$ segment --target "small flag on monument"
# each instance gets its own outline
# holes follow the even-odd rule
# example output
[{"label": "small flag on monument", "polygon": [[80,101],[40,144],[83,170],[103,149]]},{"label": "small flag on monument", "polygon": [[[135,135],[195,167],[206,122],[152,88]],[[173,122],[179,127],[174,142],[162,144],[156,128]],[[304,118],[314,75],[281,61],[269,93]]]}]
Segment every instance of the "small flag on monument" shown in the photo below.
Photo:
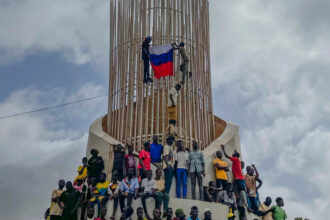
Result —
[{"label": "small flag on monument", "polygon": [[152,66],[154,73],[155,76],[158,80],[160,77],[173,76],[173,48],[171,44],[166,45],[154,46],[150,48],[150,62]]}]

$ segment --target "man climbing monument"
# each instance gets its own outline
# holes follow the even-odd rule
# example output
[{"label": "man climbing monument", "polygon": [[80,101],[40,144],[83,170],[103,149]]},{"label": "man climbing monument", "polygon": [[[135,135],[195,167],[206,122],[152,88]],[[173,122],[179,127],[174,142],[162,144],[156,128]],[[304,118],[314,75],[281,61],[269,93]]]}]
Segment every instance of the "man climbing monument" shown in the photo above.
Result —
[{"label": "man climbing monument", "polygon": [[[186,50],[183,42],[182,41],[179,45],[179,46],[175,43],[172,44],[174,50],[179,50],[180,55],[182,59],[182,62],[180,66],[180,70],[182,73],[180,79],[181,80],[180,83],[183,84],[185,83],[185,79],[187,74],[188,74],[188,67],[189,59],[186,53]],[[191,77],[191,72],[189,74]]]},{"label": "man climbing monument", "polygon": [[168,100],[168,106],[169,120],[173,120],[177,121],[177,99],[180,88],[181,90],[181,86],[180,84],[176,84],[174,88],[173,86],[169,91]]},{"label": "man climbing monument", "polygon": [[154,81],[150,78],[150,53],[149,51],[150,47],[150,43],[152,40],[152,39],[149,35],[148,38],[147,36],[142,44],[142,59],[144,63],[144,77],[143,82],[146,83]]}]

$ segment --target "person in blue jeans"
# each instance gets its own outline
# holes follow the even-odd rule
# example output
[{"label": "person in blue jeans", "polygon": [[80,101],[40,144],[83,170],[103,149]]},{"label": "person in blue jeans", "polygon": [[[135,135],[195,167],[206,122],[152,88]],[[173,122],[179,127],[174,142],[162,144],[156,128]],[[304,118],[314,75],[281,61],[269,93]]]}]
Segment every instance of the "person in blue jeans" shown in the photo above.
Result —
[{"label": "person in blue jeans", "polygon": [[182,187],[182,194],[183,198],[186,198],[187,196],[187,165],[188,153],[184,150],[183,146],[183,142],[180,140],[175,142],[178,150],[175,152],[174,157],[176,165],[176,176],[177,174],[176,183],[176,190],[177,198],[181,198],[181,185]]}]

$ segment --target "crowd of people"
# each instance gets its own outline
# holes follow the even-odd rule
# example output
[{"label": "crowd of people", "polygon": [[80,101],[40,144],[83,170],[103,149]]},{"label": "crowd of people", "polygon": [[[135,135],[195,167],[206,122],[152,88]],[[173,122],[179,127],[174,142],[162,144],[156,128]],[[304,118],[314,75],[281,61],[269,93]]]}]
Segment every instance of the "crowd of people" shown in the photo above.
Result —
[{"label": "crowd of people", "polygon": [[[199,149],[197,142],[192,142],[192,150],[184,149],[183,142],[179,140],[175,141],[173,137],[167,137],[165,147],[158,142],[158,136],[153,136],[153,141],[144,143],[143,149],[139,151],[138,155],[134,154],[134,146],[127,146],[115,145],[113,159],[111,181],[107,181],[107,175],[103,173],[104,162],[97,149],[91,149],[91,158],[82,158],[82,165],[78,167],[78,174],[73,182],[60,180],[57,189],[53,190],[51,198],[51,205],[45,214],[45,219],[56,220],[88,220],[92,219],[99,220],[104,220],[108,210],[106,205],[109,200],[113,200],[113,205],[111,211],[111,219],[115,219],[119,203],[121,219],[131,219],[134,214],[132,203],[140,198],[142,206],[136,210],[137,219],[198,220],[198,207],[192,207],[188,218],[182,209],[173,210],[169,205],[172,182],[176,180],[176,198],[187,198],[187,185],[188,177],[190,178],[192,199],[196,199],[196,188],[198,184],[199,200],[215,203],[220,203],[228,206],[228,219],[235,219],[235,209],[239,214],[239,219],[246,219],[246,211],[262,216],[262,220],[282,220],[286,219],[283,198],[277,197],[275,206],[271,206],[272,200],[269,196],[261,204],[258,191],[262,184],[257,168],[253,165],[246,167],[246,174],[243,173],[245,163],[240,160],[240,154],[235,151],[230,157],[227,153],[224,146],[217,151],[213,163],[215,170],[215,181],[211,181],[206,185],[202,185],[206,174],[205,169],[205,162],[203,154]],[[212,212],[207,208],[204,212],[204,219],[208,220],[212,219]],[[146,202],[149,198],[154,200],[154,207],[147,207]],[[223,154],[232,163],[231,168],[223,158]],[[228,172],[232,172],[233,182],[229,181]],[[151,163],[157,168],[153,174]],[[147,211],[152,208],[152,215]],[[96,207],[97,213],[93,213]],[[78,206],[80,211],[78,217]]]}]

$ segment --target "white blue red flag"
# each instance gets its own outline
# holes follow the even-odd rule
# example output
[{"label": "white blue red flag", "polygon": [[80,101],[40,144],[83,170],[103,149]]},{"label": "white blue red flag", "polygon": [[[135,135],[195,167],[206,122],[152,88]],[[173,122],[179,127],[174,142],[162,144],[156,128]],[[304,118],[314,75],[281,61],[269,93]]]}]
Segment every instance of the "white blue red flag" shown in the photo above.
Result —
[{"label": "white blue red flag", "polygon": [[169,45],[163,45],[150,47],[150,62],[152,66],[154,73],[155,76],[158,80],[160,77],[173,76],[173,48],[171,44],[167,44]]}]

